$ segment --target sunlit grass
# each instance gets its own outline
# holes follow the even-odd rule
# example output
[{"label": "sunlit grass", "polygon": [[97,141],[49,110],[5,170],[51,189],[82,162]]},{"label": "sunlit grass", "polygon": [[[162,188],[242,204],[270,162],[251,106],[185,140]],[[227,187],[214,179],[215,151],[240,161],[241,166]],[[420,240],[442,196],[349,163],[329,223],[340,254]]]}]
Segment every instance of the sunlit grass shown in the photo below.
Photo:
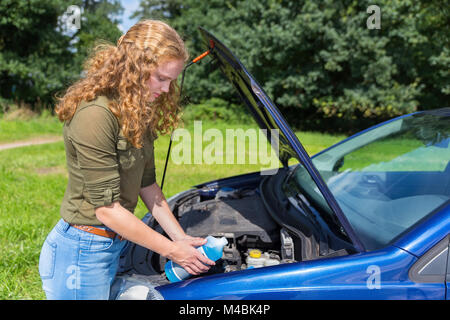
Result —
[{"label": "sunlit grass", "polygon": [[0,143],[3,143],[27,139],[35,137],[39,137],[56,136],[61,135],[62,129],[62,124],[56,117],[44,116],[37,116],[27,121],[19,120],[4,120],[5,117],[0,116]]}]

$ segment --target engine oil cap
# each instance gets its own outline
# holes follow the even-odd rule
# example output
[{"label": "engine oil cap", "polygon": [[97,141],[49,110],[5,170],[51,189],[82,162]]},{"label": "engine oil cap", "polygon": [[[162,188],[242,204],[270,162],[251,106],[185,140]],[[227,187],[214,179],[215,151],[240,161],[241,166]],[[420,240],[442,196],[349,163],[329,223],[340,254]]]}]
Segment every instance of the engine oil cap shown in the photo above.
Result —
[{"label": "engine oil cap", "polygon": [[261,256],[261,251],[257,249],[253,249],[249,251],[249,256],[252,258],[260,258]]}]

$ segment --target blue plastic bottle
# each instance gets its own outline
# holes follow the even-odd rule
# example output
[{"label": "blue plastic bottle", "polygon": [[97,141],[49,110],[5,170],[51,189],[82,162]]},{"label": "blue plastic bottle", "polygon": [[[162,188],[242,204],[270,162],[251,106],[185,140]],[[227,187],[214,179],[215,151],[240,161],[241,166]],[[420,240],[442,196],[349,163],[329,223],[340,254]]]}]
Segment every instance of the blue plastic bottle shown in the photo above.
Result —
[{"label": "blue plastic bottle", "polygon": [[[228,243],[225,237],[219,238],[215,238],[211,236],[206,236],[207,243],[202,246],[196,249],[211,260],[216,261],[222,257],[223,247]],[[176,282],[184,280],[192,276],[186,270],[176,263],[168,261],[165,266],[165,272],[167,277],[170,282]]]}]

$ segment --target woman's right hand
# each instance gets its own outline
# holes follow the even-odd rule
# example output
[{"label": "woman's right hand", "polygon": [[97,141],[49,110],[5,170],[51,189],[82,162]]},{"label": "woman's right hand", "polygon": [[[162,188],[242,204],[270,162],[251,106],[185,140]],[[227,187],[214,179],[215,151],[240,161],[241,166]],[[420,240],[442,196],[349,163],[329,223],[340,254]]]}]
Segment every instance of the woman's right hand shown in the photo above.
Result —
[{"label": "woman's right hand", "polygon": [[197,275],[201,273],[205,272],[209,270],[210,266],[215,265],[215,262],[209,259],[198,251],[196,248],[206,243],[206,239],[188,237],[181,240],[173,241],[174,246],[174,250],[166,257],[182,267],[189,273],[193,275]]}]

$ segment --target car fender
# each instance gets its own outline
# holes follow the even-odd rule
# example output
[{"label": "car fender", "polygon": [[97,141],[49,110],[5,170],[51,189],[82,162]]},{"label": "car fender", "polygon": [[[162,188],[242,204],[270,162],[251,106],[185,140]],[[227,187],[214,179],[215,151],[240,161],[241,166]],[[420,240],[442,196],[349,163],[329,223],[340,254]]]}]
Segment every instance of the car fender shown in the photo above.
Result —
[{"label": "car fender", "polygon": [[393,246],[381,250],[356,254],[348,256],[322,259],[247,270],[196,278],[172,284],[161,286],[156,288],[165,299],[183,300],[196,299],[297,299],[423,299],[441,299],[440,289],[424,291],[408,278],[408,271],[417,258],[404,250]]}]

